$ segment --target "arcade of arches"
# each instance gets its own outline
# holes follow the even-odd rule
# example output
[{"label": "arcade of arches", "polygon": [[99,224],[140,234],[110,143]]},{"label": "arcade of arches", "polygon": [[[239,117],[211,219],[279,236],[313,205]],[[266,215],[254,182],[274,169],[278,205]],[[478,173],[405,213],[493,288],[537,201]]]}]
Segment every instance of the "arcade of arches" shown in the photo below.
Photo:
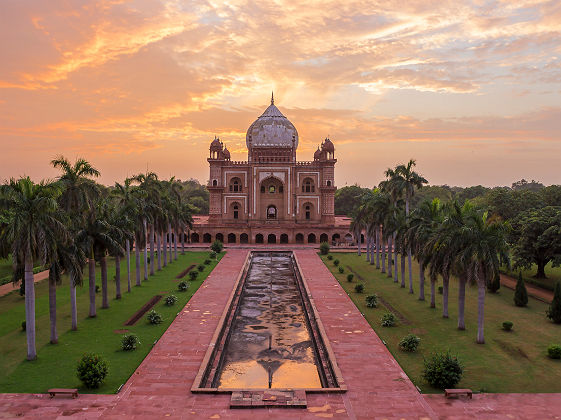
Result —
[{"label": "arcade of arches", "polygon": [[227,244],[318,244],[324,241],[334,244],[354,242],[349,232],[350,218],[334,215],[334,199],[336,188],[334,181],[336,159],[334,143],[327,137],[313,154],[313,161],[296,161],[296,154],[299,138],[297,129],[279,110],[272,99],[270,105],[247,130],[246,141],[248,156],[246,161],[232,161],[227,147],[216,137],[210,144],[208,161],[210,170],[207,188],[209,192],[209,216],[195,216],[193,226],[189,233],[189,243],[210,243],[217,239]]}]

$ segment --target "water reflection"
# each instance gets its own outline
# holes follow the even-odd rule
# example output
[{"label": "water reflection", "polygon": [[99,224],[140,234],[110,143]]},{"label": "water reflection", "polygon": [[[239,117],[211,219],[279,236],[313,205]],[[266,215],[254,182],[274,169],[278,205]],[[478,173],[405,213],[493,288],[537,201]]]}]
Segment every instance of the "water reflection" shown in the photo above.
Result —
[{"label": "water reflection", "polygon": [[225,359],[218,383],[218,388],[322,388],[311,340],[296,282],[292,269],[290,256],[285,254],[259,254],[255,253],[241,297],[239,311],[231,326],[231,335],[225,353]]}]

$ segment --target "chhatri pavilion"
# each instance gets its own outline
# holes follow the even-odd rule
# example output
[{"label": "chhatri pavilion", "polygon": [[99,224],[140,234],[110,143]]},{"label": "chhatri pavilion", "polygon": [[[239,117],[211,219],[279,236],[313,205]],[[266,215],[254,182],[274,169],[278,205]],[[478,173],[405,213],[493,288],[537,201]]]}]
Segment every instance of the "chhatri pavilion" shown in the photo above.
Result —
[{"label": "chhatri pavilion", "polygon": [[258,244],[312,244],[322,242],[338,243],[353,240],[349,233],[350,219],[344,216],[335,216],[334,211],[334,199],[336,188],[334,181],[335,160],[335,146],[327,137],[314,153],[312,161],[296,161],[296,155],[299,139],[297,128],[278,110],[271,96],[271,104],[248,128],[246,138],[248,153],[247,161],[232,161],[227,147],[216,137],[211,143],[209,159],[210,174],[207,188],[210,193],[209,216],[194,216],[194,224],[190,236],[190,243],[209,243],[217,239],[225,243]]}]

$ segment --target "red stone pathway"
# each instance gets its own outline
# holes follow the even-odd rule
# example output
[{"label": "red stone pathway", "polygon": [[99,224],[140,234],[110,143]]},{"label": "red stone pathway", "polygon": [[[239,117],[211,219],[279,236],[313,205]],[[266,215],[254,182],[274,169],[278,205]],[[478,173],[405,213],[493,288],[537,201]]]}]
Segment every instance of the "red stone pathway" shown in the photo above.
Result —
[{"label": "red stone pathway", "polygon": [[238,274],[246,258],[247,250],[230,249],[212,273],[171,325],[118,395],[82,395],[76,400],[65,398],[50,399],[45,395],[23,394],[0,394],[0,418],[93,418],[116,419],[132,418],[237,419],[259,418],[282,419],[335,418],[367,419],[384,418],[390,419],[451,418],[492,419],[507,418],[542,419],[553,418],[561,412],[561,395],[503,394],[475,395],[473,401],[445,400],[441,395],[427,396],[420,395],[392,356],[312,249],[295,251],[349,391],[344,394],[307,394],[308,409],[263,408],[259,409],[229,409],[231,395],[191,394],[190,389]]}]

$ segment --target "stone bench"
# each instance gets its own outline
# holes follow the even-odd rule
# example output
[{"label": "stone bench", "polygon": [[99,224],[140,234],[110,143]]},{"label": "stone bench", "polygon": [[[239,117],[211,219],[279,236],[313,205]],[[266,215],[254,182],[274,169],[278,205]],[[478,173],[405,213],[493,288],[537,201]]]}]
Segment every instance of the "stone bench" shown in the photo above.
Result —
[{"label": "stone bench", "polygon": [[471,389],[445,389],[445,397],[448,398],[455,396],[465,395],[471,399],[472,399],[472,395],[473,393]]},{"label": "stone bench", "polygon": [[54,389],[49,389],[48,392],[49,393],[51,398],[55,398],[53,397],[58,394],[68,395],[72,395],[72,398],[77,398],[78,396],[78,390],[76,389],[66,389],[52,388]]}]

